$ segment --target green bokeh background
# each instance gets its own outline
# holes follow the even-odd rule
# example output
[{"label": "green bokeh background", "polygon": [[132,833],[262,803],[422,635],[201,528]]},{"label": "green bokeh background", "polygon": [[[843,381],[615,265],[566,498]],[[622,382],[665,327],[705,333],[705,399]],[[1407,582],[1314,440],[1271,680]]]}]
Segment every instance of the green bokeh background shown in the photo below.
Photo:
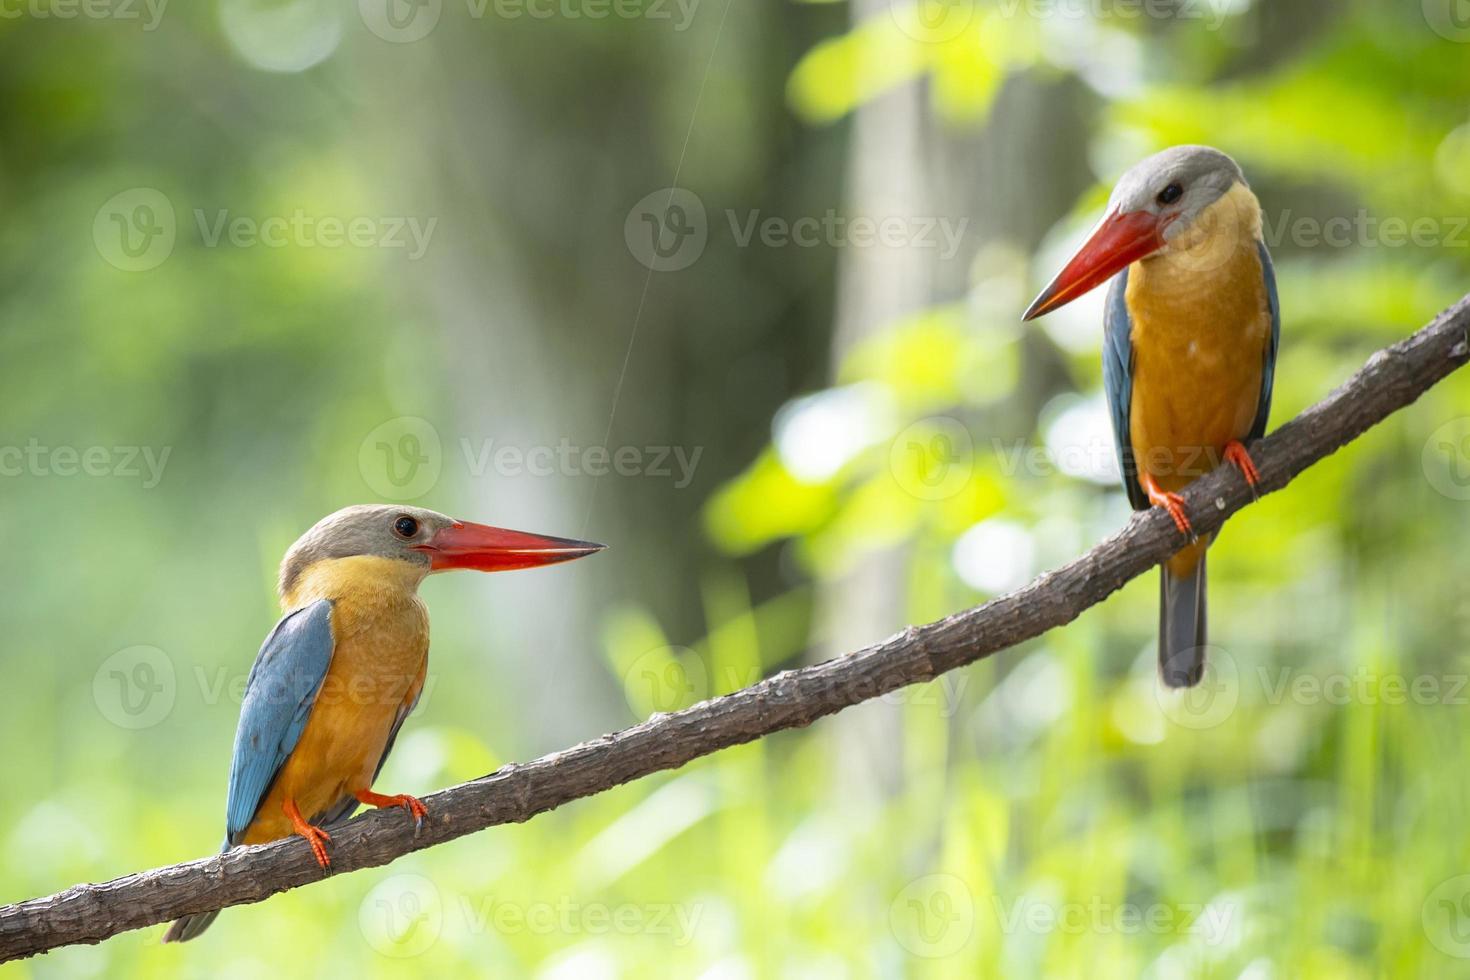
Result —
[{"label": "green bokeh background", "polygon": [[[0,901],[205,855],[218,844],[240,683],[275,616],[274,565],[296,535],[337,506],[400,498],[470,519],[609,542],[597,559],[532,574],[436,577],[423,588],[435,627],[429,687],[378,787],[422,795],[974,604],[1082,551],[1124,522],[1100,397],[1098,298],[1025,328],[1018,314],[1091,222],[1115,176],[1145,153],[1180,141],[1217,144],[1241,160],[1264,206],[1285,309],[1273,423],[1289,418],[1464,292],[1470,258],[1470,24],[1456,0],[894,1],[839,3],[223,0],[148,6],[0,0],[0,504],[10,531],[0,572],[6,792],[0,796]],[[953,676],[535,818],[226,913],[199,942],[164,948],[154,928],[0,969],[13,977],[1378,977],[1470,974],[1470,688],[1470,380],[1459,375],[1233,521],[1211,554],[1213,676],[1194,702],[1161,697],[1152,666],[1157,586],[1148,575],[1062,629]],[[896,247],[825,230],[799,244],[744,229],[829,216],[899,222]],[[600,476],[593,446],[628,453]],[[959,229],[951,250],[921,229]]]}]

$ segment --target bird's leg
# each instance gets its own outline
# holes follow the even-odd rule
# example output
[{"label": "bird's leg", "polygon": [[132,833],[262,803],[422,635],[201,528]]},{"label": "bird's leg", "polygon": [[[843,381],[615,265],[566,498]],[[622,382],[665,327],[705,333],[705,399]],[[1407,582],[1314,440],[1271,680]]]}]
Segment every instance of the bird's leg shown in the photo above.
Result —
[{"label": "bird's leg", "polygon": [[1162,490],[1155,481],[1151,474],[1144,472],[1139,474],[1140,483],[1152,505],[1165,508],[1181,533],[1193,539],[1192,526],[1185,512],[1182,496],[1176,493]]},{"label": "bird's leg", "polygon": [[393,806],[402,806],[413,815],[416,826],[420,825],[427,814],[427,808],[419,799],[407,794],[384,795],[376,793],[369,789],[354,791],[355,798],[363,804],[379,808]]},{"label": "bird's leg", "polygon": [[1253,497],[1258,497],[1257,490],[1260,479],[1260,475],[1246,447],[1239,440],[1232,440],[1224,447],[1224,458],[1238,468],[1252,492]]},{"label": "bird's leg", "polygon": [[325,831],[308,823],[302,816],[294,800],[288,796],[283,803],[282,809],[291,823],[295,833],[305,838],[310,845],[316,860],[323,869],[330,868],[330,857],[324,844],[331,842],[331,836]]}]

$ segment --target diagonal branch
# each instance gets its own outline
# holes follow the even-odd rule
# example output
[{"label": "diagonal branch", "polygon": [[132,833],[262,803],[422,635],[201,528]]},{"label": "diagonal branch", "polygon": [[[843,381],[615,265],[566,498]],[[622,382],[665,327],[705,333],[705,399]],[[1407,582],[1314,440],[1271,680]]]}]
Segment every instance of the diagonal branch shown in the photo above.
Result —
[{"label": "diagonal branch", "polygon": [[[371,812],[334,830],[333,867],[336,873],[387,864],[400,856],[502,823],[516,822],[633,780],[781,730],[800,727],[854,704],[963,666],[1067,623],[1176,550],[1180,541],[1168,515],[1152,510],[1136,514],[1124,528],[1075,560],[1004,596],[932,624],[908,629],[873,646],[805,668],[781,673],[747,688],[520,765],[513,765],[425,798],[430,814],[417,834],[399,810]],[[260,901],[274,894],[324,877],[304,840],[293,838],[94,884],[82,884],[48,897],[0,907],[0,961],[22,958],[63,945],[99,942],[119,933],[168,921],[182,915]],[[1470,358],[1470,299],[1469,295],[1414,335],[1377,353],[1338,389],[1272,434],[1253,450],[1265,493],[1283,488],[1295,476],[1412,401]],[[1232,468],[1223,467],[1189,487],[1185,502],[1197,532],[1212,531],[1252,498]]]}]

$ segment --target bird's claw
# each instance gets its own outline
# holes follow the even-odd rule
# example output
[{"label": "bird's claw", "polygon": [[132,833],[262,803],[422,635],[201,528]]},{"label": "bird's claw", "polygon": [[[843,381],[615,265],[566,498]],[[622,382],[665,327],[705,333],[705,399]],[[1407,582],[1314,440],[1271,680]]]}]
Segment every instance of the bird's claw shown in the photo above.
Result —
[{"label": "bird's claw", "polygon": [[375,793],[369,790],[356,793],[356,797],[361,803],[380,808],[384,807],[397,806],[403,807],[413,816],[416,831],[420,828],[424,819],[428,813],[427,807],[417,798],[407,794],[384,795]]},{"label": "bird's claw", "polygon": [[1226,444],[1224,451],[1224,457],[1240,471],[1252,494],[1253,499],[1259,499],[1258,485],[1261,479],[1260,474],[1245,446],[1240,441],[1232,440]]},{"label": "bird's claw", "polygon": [[318,864],[325,870],[330,868],[331,860],[325,845],[331,842],[331,837],[328,832],[307,822],[303,817],[293,799],[287,798],[283,803],[282,809],[291,823],[295,833],[307,841]]},{"label": "bird's claw", "polygon": [[1162,491],[1150,481],[1144,485],[1150,504],[1166,509],[1180,533],[1186,536],[1193,542],[1196,538],[1184,507],[1184,501],[1182,496],[1174,492]]},{"label": "bird's claw", "polygon": [[331,858],[324,844],[331,842],[330,834],[320,828],[310,827],[309,832],[301,834],[306,838],[319,865],[325,870],[330,870]]}]

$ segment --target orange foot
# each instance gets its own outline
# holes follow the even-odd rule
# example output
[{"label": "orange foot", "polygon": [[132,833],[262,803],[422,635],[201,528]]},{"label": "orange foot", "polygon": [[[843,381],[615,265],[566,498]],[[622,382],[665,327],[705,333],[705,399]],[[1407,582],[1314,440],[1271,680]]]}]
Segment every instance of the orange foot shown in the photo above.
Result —
[{"label": "orange foot", "polygon": [[331,842],[331,836],[325,831],[308,823],[302,816],[293,799],[287,797],[283,803],[283,810],[290,821],[295,832],[307,840],[318,863],[324,869],[330,868],[330,857],[324,844]]},{"label": "orange foot", "polygon": [[427,813],[427,808],[421,801],[411,795],[403,794],[388,795],[378,794],[369,790],[359,790],[353,794],[360,803],[380,808],[392,806],[401,806],[408,810],[414,817],[416,827],[420,826]]},{"label": "orange foot", "polygon": [[1192,526],[1185,512],[1183,498],[1179,494],[1162,490],[1150,474],[1140,474],[1140,481],[1151,504],[1166,509],[1181,533],[1192,538],[1193,536]]},{"label": "orange foot", "polygon": [[1240,441],[1232,440],[1226,444],[1224,451],[1224,457],[1239,469],[1250,488],[1255,496],[1260,480],[1260,474],[1246,448]]}]

